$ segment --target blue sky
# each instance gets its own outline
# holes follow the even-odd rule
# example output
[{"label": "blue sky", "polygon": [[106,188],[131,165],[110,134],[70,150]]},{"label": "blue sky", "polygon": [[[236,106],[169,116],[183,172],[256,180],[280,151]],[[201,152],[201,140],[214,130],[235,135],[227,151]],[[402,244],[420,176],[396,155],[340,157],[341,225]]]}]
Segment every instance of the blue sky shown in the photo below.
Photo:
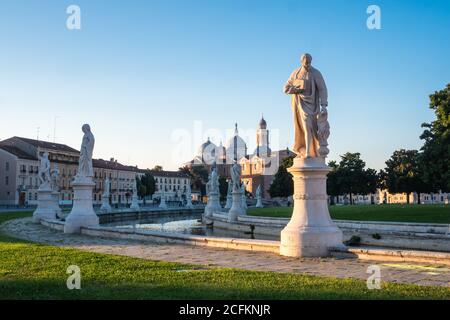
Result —
[{"label": "blue sky", "polygon": [[[0,38],[2,42],[0,53],[0,140],[15,135],[36,138],[38,126],[40,139],[53,140],[54,125],[56,116],[56,141],[78,147],[81,140],[81,124],[89,122],[96,137],[95,156],[99,158],[115,157],[123,163],[148,167],[160,164],[167,169],[176,169],[195,152],[201,140],[212,134],[207,129],[229,132],[237,121],[242,131],[254,130],[262,114],[278,138],[272,144],[284,148],[293,142],[293,128],[289,97],[283,94],[282,86],[294,68],[298,67],[300,54],[307,51],[313,55],[313,63],[324,75],[329,91],[329,110],[332,133],[330,140],[330,159],[336,159],[346,151],[360,152],[369,166],[378,169],[383,167],[385,160],[398,148],[420,148],[421,123],[433,120],[433,114],[428,108],[428,94],[444,87],[450,80],[450,1],[403,1],[399,0],[385,1],[220,0],[140,1],[61,1],[1,1],[0,6]],[[368,30],[366,26],[367,8],[371,3],[381,7],[382,30]],[[67,30],[66,25],[66,9],[71,3],[81,7],[81,30]],[[181,129],[193,135],[183,156],[175,157],[174,152],[179,146],[172,136]],[[195,121],[201,121],[203,138],[194,134]],[[212,135],[215,142],[226,139]],[[255,142],[253,136],[249,142],[251,150]]]}]

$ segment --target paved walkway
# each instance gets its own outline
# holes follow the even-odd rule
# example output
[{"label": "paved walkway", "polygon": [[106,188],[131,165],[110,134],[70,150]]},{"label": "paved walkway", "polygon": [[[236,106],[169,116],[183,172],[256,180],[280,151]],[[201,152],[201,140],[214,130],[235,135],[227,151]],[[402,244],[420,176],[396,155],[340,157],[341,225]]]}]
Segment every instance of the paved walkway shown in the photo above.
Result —
[{"label": "paved walkway", "polygon": [[443,286],[450,287],[450,268],[445,266],[419,264],[415,263],[381,262],[375,262],[353,259],[319,258],[307,258],[299,259],[284,257],[275,254],[214,248],[172,244],[160,244],[120,239],[112,239],[98,238],[81,235],[69,235],[32,223],[30,218],[9,221],[0,226],[0,232],[25,240],[58,246],[75,248],[92,252],[114,254],[148,259],[201,265],[211,267],[225,267],[252,270],[303,274],[341,278],[354,278],[366,280],[369,275],[366,271],[368,266],[376,264],[381,268],[382,281],[422,285]]}]

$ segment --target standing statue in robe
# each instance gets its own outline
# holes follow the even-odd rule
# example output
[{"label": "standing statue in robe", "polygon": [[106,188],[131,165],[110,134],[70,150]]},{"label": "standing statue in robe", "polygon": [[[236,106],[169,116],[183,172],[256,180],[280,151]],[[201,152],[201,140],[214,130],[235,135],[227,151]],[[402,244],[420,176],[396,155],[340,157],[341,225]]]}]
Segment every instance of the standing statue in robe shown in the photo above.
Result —
[{"label": "standing statue in robe", "polygon": [[312,58],[308,53],[301,56],[301,67],[297,69],[292,73],[284,87],[284,92],[292,96],[292,106],[294,118],[295,140],[293,150],[297,155],[297,157],[304,158],[320,157],[325,158],[328,154],[327,141],[330,129],[327,118],[327,114],[328,96],[326,84],[320,72],[311,66]]},{"label": "standing statue in robe", "polygon": [[92,158],[95,140],[90,128],[89,124],[85,124],[81,127],[84,134],[80,151],[79,166],[77,174],[78,177],[93,177],[94,175],[93,169]]},{"label": "standing statue in robe", "polygon": [[51,186],[52,191],[57,192],[59,192],[59,170],[57,165],[56,164],[54,168],[51,172],[51,177],[52,181]]},{"label": "standing statue in robe", "polygon": [[51,175],[50,171],[51,169],[48,152],[44,152],[42,156],[39,157],[40,161],[40,164],[38,172],[39,172],[39,176],[41,187],[42,188],[50,188],[51,186]]},{"label": "standing statue in robe", "polygon": [[237,192],[240,190],[241,186],[240,180],[241,174],[241,167],[238,163],[234,163],[231,169],[231,175],[233,187],[233,192]]}]

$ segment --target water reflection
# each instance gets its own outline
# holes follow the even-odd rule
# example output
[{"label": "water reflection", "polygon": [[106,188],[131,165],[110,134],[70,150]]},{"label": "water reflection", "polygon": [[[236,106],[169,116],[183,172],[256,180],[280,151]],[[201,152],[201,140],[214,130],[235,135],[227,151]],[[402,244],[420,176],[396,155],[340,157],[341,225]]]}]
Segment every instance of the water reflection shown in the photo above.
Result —
[{"label": "water reflection", "polygon": [[227,237],[249,239],[279,240],[279,237],[263,235],[255,235],[251,232],[243,232],[221,229],[206,225],[201,222],[201,214],[192,214],[188,215],[170,215],[162,217],[153,217],[136,220],[125,221],[103,224],[103,226],[130,229],[135,229],[157,231],[171,233],[177,233],[218,237]]}]

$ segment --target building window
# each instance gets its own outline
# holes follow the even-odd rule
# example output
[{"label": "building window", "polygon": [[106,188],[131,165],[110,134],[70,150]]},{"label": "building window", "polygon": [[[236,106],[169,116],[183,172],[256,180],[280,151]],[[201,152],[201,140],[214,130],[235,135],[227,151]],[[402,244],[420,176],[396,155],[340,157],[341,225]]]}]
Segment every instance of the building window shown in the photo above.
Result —
[{"label": "building window", "polygon": [[6,176],[5,179],[5,185],[9,185],[9,176]]},{"label": "building window", "polygon": [[8,171],[9,171],[9,162],[6,162],[5,165],[5,170]]},{"label": "building window", "polygon": [[38,200],[38,195],[36,192],[34,195],[34,200],[38,201],[36,200]]}]

